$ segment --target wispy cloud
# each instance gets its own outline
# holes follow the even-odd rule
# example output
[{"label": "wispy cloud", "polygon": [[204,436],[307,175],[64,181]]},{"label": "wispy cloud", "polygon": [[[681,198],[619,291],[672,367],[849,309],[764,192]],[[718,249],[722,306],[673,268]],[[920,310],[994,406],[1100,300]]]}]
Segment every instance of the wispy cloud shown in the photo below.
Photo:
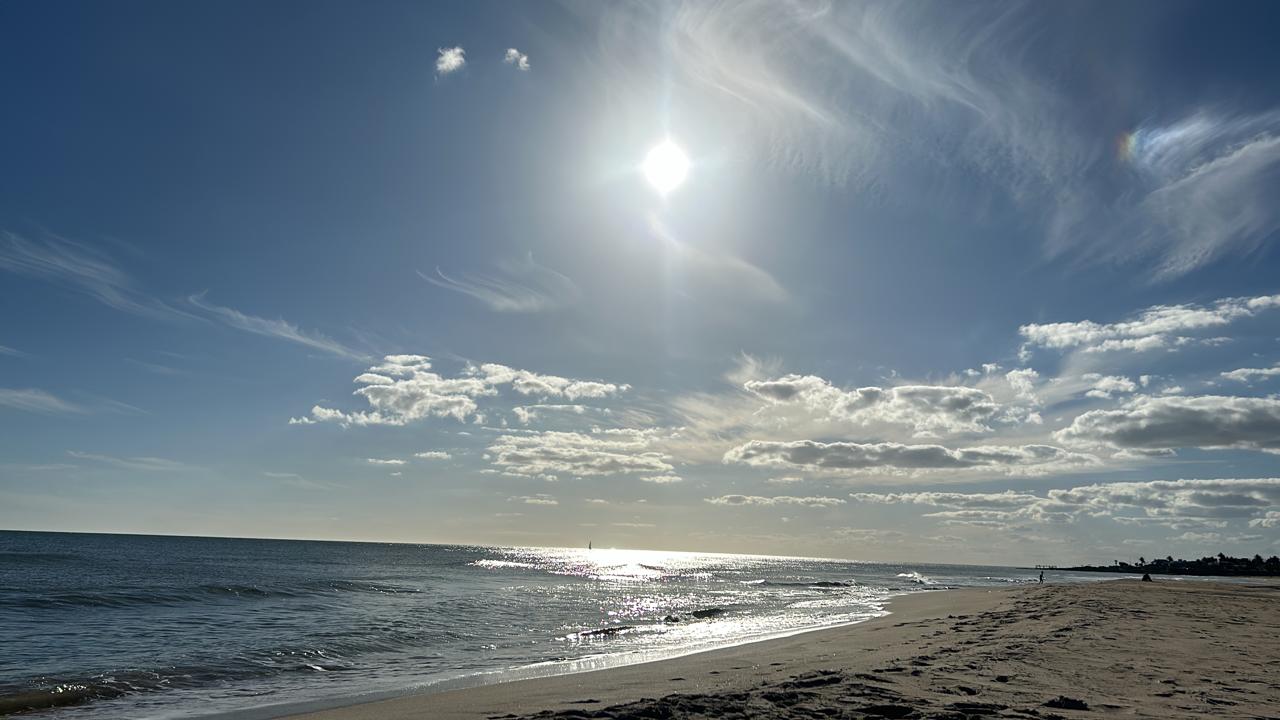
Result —
[{"label": "wispy cloud", "polygon": [[438,56],[435,67],[437,76],[443,76],[460,70],[466,65],[465,54],[465,50],[459,46],[448,48],[442,48],[438,49]]},{"label": "wispy cloud", "polygon": [[127,470],[153,472],[180,472],[194,470],[195,467],[181,462],[165,458],[145,456],[137,457],[120,457],[76,451],[68,451],[67,455],[78,460],[88,461]]},{"label": "wispy cloud", "polygon": [[[1041,225],[1049,257],[1150,264],[1154,280],[1175,278],[1222,257],[1257,252],[1277,236],[1280,215],[1270,191],[1280,173],[1280,111],[1247,113],[1227,102],[1178,107],[1179,90],[1167,86],[1170,77],[1145,76],[1129,56],[1155,26],[1130,22],[1124,34],[1088,36],[1060,30],[1082,21],[1080,9],[1072,5],[940,3],[781,3],[768,0],[702,0],[654,5],[601,4],[583,11],[597,22],[601,57],[589,70],[600,83],[627,89],[615,122],[622,127],[658,94],[684,113],[750,141],[732,150],[736,156],[858,190],[863,201],[911,203],[915,194],[884,191],[905,182],[914,187],[936,183],[930,202],[961,206],[983,193],[1005,194]],[[1068,62],[1083,48],[1126,71],[1100,74]],[[1125,128],[1117,118],[1151,113],[1137,104],[1155,94],[1166,117]],[[662,67],[663,88],[654,87],[654,67]],[[1122,133],[1122,158],[1111,151]]]},{"label": "wispy cloud", "polygon": [[786,289],[767,271],[731,253],[705,250],[681,241],[657,216],[650,216],[650,229],[658,239],[665,243],[676,267],[696,280],[695,285],[705,291],[712,291],[722,295],[770,303],[781,303],[787,301],[790,296]]},{"label": "wispy cloud", "polygon": [[261,474],[267,478],[274,480],[285,486],[303,490],[327,490],[339,487],[329,483],[315,481],[293,472],[281,472],[265,471]]},{"label": "wispy cloud", "polygon": [[465,274],[451,278],[438,268],[434,276],[418,271],[421,278],[434,285],[471,296],[498,312],[530,313],[562,308],[577,301],[581,293],[577,286],[567,276],[534,262],[531,255],[520,261],[505,261],[499,265],[499,275]]},{"label": "wispy cloud", "polygon": [[26,357],[28,354],[11,347],[0,345],[0,355],[15,357]]},{"label": "wispy cloud", "polygon": [[1145,123],[1121,138],[1120,156],[1136,173],[1135,187],[1129,194],[1137,199],[1104,216],[1109,226],[1096,229],[1091,223],[1099,214],[1069,219],[1070,227],[1095,240],[1084,244],[1088,252],[1105,259],[1151,256],[1156,259],[1155,279],[1175,278],[1229,254],[1244,255],[1257,251],[1280,230],[1280,215],[1271,190],[1280,174],[1280,111],[1238,116],[1225,107],[1212,110],[1200,110],[1166,124]]},{"label": "wispy cloud", "polygon": [[46,234],[39,239],[31,239],[9,231],[0,231],[0,270],[45,280],[86,295],[106,305],[121,311],[143,316],[168,319],[191,318],[189,314],[137,290],[131,278],[101,251],[56,235]]},{"label": "wispy cloud", "polygon": [[123,358],[126,362],[153,373],[161,375],[177,376],[182,375],[190,375],[188,371],[172,367],[167,365],[139,360],[132,358]]},{"label": "wispy cloud", "polygon": [[518,69],[522,71],[528,71],[530,68],[528,55],[521,52],[515,48],[510,48],[505,51],[504,62],[507,64],[513,65]]},{"label": "wispy cloud", "polygon": [[559,504],[557,500],[552,496],[545,494],[538,494],[530,496],[515,496],[507,498],[509,502],[517,502],[525,504],[534,505],[553,506]]},{"label": "wispy cloud", "polygon": [[47,414],[83,414],[90,411],[86,408],[77,404],[66,401],[47,392],[36,388],[16,389],[0,388],[0,406],[26,411]]},{"label": "wispy cloud", "polygon": [[342,357],[359,360],[369,360],[368,356],[318,332],[305,331],[283,319],[271,319],[252,316],[231,308],[215,305],[205,300],[205,292],[188,297],[190,304],[232,327],[250,333],[289,341]]}]

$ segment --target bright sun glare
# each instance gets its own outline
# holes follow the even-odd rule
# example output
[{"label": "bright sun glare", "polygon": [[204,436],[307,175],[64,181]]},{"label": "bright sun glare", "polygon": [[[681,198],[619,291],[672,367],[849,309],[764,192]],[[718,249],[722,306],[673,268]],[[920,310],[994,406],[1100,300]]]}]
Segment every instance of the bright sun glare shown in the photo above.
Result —
[{"label": "bright sun glare", "polygon": [[660,194],[666,195],[680,185],[686,178],[690,164],[689,160],[681,148],[668,139],[650,149],[644,161],[642,167],[646,179]]}]

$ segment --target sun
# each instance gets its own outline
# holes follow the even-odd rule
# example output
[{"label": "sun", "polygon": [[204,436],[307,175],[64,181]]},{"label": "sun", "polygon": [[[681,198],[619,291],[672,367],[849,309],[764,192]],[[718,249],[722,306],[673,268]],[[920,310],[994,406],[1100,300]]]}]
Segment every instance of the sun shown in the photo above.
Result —
[{"label": "sun", "polygon": [[690,165],[688,157],[680,147],[670,140],[665,140],[648,151],[642,165],[642,170],[647,180],[659,194],[666,195],[682,184],[686,178]]}]

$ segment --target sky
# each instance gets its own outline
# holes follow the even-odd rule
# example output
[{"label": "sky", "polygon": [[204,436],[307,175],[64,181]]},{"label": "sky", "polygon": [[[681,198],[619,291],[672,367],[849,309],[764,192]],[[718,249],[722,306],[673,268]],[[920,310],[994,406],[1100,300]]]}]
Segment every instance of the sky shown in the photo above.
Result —
[{"label": "sky", "polygon": [[0,3],[0,528],[424,542],[653,548],[890,560],[1023,564],[1280,552],[1280,173],[1280,7],[1268,2],[809,3],[805,2],[29,2]]}]

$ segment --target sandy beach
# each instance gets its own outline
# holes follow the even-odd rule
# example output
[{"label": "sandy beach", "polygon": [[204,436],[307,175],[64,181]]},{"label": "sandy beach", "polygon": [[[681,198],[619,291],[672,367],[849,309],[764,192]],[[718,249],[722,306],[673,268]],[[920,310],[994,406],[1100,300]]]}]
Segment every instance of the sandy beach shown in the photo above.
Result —
[{"label": "sandy beach", "polygon": [[1153,584],[1130,581],[928,592],[895,599],[889,615],[868,622],[656,662],[587,673],[505,683],[395,699],[292,716],[296,720],[559,718],[903,718],[1086,717],[1103,714],[1156,718],[1195,717],[1280,718],[1280,584],[1243,585],[1161,579]]}]

